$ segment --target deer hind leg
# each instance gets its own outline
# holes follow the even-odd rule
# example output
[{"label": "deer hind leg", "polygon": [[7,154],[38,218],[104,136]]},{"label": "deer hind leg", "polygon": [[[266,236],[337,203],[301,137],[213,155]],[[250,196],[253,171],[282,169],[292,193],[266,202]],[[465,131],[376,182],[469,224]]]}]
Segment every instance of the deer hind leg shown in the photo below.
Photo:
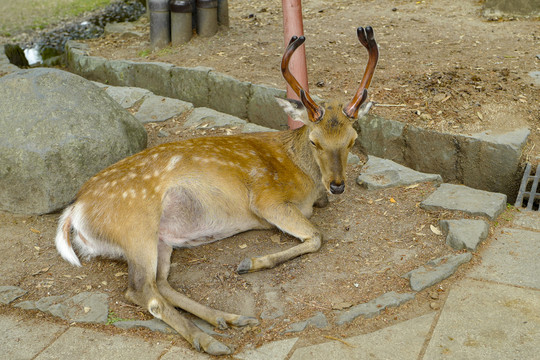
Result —
[{"label": "deer hind leg", "polygon": [[284,262],[304,254],[317,251],[321,247],[322,241],[322,236],[320,232],[301,212],[296,206],[289,204],[281,204],[281,205],[269,207],[257,211],[263,218],[283,231],[288,233],[300,239],[302,243],[286,250],[263,256],[247,258],[242,261],[237,268],[237,272],[240,274],[272,268]]},{"label": "deer hind leg", "polygon": [[158,257],[157,280],[157,285],[160,292],[167,300],[175,306],[180,308],[196,316],[221,329],[226,329],[230,325],[237,326],[256,325],[259,323],[256,318],[228,313],[211,308],[197,302],[180,293],[171,287],[167,279],[169,274],[170,266],[170,259],[173,248],[161,241],[158,243]]},{"label": "deer hind leg", "polygon": [[[199,351],[203,351],[212,355],[225,355],[233,352],[227,346],[203,332],[189,320],[181,314],[175,308],[160,292],[156,282],[156,272],[158,260],[158,253],[157,246],[152,249],[153,246],[138,246],[136,250],[137,254],[126,254],[128,259],[129,276],[129,285],[126,296],[129,300],[147,309],[155,317],[162,320],[174,329]],[[139,244],[144,244],[144,242],[139,242]]]}]

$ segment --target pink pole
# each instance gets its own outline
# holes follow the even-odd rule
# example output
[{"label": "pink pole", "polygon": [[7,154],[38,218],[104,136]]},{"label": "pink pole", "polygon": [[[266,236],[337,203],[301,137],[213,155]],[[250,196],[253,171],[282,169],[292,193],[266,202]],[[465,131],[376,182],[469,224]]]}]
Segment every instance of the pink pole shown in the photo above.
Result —
[{"label": "pink pole", "polygon": [[[282,0],[283,16],[284,38],[285,48],[289,43],[291,37],[295,35],[300,36],[304,35],[302,17],[301,0]],[[294,77],[298,80],[303,89],[308,90],[307,68],[306,63],[305,47],[303,45],[296,50],[291,59],[289,64],[289,68]],[[303,123],[298,121],[294,121],[289,117],[288,122],[289,128],[293,129],[301,127]],[[287,98],[299,99],[290,86],[287,85]]]}]

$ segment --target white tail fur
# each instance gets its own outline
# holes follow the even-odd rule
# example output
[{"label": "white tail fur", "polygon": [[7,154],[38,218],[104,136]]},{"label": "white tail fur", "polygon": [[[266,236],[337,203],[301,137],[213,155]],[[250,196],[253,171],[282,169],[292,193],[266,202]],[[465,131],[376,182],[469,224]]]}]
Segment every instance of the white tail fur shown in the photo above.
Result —
[{"label": "white tail fur", "polygon": [[69,236],[71,231],[71,217],[73,210],[74,205],[71,205],[64,211],[60,219],[55,240],[57,250],[64,259],[70,263],[77,266],[82,266],[71,244]]}]

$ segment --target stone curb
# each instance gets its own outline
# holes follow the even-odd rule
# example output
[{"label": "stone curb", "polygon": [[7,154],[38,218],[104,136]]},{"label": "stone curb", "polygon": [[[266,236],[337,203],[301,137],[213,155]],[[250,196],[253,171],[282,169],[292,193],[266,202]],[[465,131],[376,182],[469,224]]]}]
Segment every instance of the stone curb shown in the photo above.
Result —
[{"label": "stone curb", "polygon": [[[456,181],[478,189],[504,193],[512,200],[517,195],[520,173],[520,162],[521,152],[530,133],[529,129],[519,129],[506,134],[496,135],[485,133],[466,135],[458,135],[423,129],[396,121],[370,116],[357,122],[356,126],[360,133],[357,145],[363,147],[372,155],[389,159],[413,169],[434,174],[440,174],[445,182]],[[88,55],[86,46],[70,40],[66,46],[67,66],[69,70],[87,78],[118,86],[133,86],[144,87],[158,95],[174,98],[193,103],[197,107],[207,107],[239,117],[259,125],[279,129],[286,127],[287,118],[275,101],[274,97],[286,97],[285,91],[240,81],[209,68],[197,67],[193,68],[177,67],[170,64],[111,60]]]},{"label": "stone curb", "polygon": [[[456,181],[478,189],[507,194],[510,201],[514,200],[518,192],[521,175],[520,158],[530,132],[526,127],[503,134],[492,134],[488,132],[466,135],[443,133],[369,115],[355,124],[360,134],[356,145],[364,148],[372,155],[391,160],[415,170],[441,175],[445,182]],[[142,87],[152,91],[155,95],[167,97],[192,103],[196,107],[207,107],[246,119],[252,123],[276,129],[286,128],[287,118],[273,97],[286,97],[285,91],[265,86],[240,81],[205,67],[185,68],[157,62],[139,62],[120,60],[110,60],[100,57],[87,55],[88,45],[69,40],[66,46],[66,62],[68,70],[89,79],[116,86]],[[11,72],[19,69],[10,63],[0,50],[0,71]]]}]

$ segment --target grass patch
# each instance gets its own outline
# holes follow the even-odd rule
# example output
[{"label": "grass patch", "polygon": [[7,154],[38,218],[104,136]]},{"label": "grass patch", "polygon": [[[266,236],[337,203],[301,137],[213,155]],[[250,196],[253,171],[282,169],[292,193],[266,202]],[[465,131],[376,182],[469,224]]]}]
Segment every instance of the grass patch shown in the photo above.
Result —
[{"label": "grass patch", "polygon": [[12,35],[31,30],[42,29],[48,26],[56,24],[69,17],[75,17],[89,11],[104,7],[111,3],[113,0],[41,0],[37,1],[19,0],[0,0],[0,32],[3,36]]}]

